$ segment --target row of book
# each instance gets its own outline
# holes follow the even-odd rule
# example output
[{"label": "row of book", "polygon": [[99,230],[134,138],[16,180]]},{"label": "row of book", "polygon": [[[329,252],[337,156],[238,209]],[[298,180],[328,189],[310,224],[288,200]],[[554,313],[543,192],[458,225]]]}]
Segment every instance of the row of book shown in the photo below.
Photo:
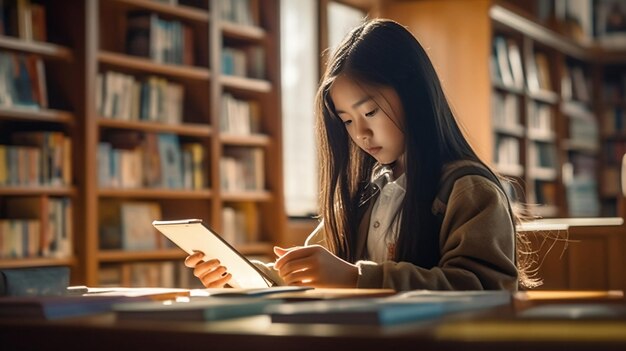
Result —
[{"label": "row of book", "polygon": [[570,140],[588,149],[593,150],[597,149],[599,141],[599,135],[598,126],[596,120],[592,118],[581,116],[568,119],[568,131]]},{"label": "row of book", "polygon": [[596,156],[579,153],[571,153],[569,160],[563,167],[563,182],[566,187],[566,192],[569,214],[574,217],[597,217],[600,213],[600,204],[598,196],[597,165],[597,160]]},{"label": "row of book", "polygon": [[513,137],[507,136],[496,135],[494,160],[497,165],[501,166],[515,166],[520,165],[520,143],[519,139]]},{"label": "row of book", "polygon": [[72,239],[73,235],[72,214],[72,204],[69,198],[49,198],[42,204],[38,198],[30,198],[19,197],[4,199],[7,210],[7,215],[13,219],[0,219],[0,257],[13,259],[31,257],[47,257],[66,258],[72,256]]},{"label": "row of book", "polygon": [[570,183],[566,185],[566,192],[569,216],[573,217],[595,217],[599,216],[601,211],[600,204],[598,197],[598,186],[595,178],[583,176],[581,177],[574,177]]},{"label": "row of book", "polygon": [[166,238],[157,231],[151,224],[153,220],[158,220],[162,218],[160,203],[152,202],[127,201],[119,202],[109,201],[111,202],[102,202],[99,208],[99,235],[100,249],[120,249],[132,251],[148,251],[171,248],[172,246]]},{"label": "row of book", "polygon": [[35,186],[39,185],[54,186],[72,185],[71,140],[61,132],[35,131],[33,132],[14,132],[10,137],[13,145],[0,145],[0,186]]},{"label": "row of book", "polygon": [[539,204],[553,206],[557,204],[557,185],[554,181],[535,180],[533,184],[534,184],[533,191],[530,195],[529,202],[532,204]]},{"label": "row of book", "polygon": [[244,25],[254,26],[258,25],[258,20],[253,10],[251,0],[222,0],[220,3],[220,15],[221,19],[231,22]]},{"label": "row of book", "polygon": [[134,121],[143,120],[171,124],[181,124],[183,119],[184,89],[182,85],[169,81],[162,77],[152,76],[139,80],[133,76],[111,71],[97,74],[96,95],[96,109],[101,116],[114,119]]},{"label": "row of book", "polygon": [[521,125],[519,99],[518,95],[501,93],[497,91],[493,91],[492,98],[492,110],[494,126],[506,129],[509,128],[519,128]]},{"label": "row of book", "polygon": [[573,64],[567,64],[563,66],[563,73],[561,79],[561,94],[564,100],[574,100],[586,103],[591,103],[591,95],[590,80],[588,74],[586,73],[581,65]]},{"label": "row of book", "polygon": [[12,0],[10,1],[0,1],[0,35],[12,36],[25,40],[46,41],[47,34],[46,27],[46,11],[43,5],[26,0]]},{"label": "row of book", "polygon": [[265,68],[265,52],[262,46],[249,46],[244,48],[224,47],[221,54],[222,70],[222,74],[259,79],[265,79],[266,75]]},{"label": "row of book", "polygon": [[121,286],[132,287],[187,288],[202,288],[200,281],[193,274],[193,270],[186,267],[183,263],[184,256],[181,254],[181,259],[177,261],[149,262],[142,262],[118,264],[110,264],[100,267],[98,275],[98,285],[101,287],[119,287]]},{"label": "row of book", "polygon": [[242,135],[248,135],[260,132],[260,128],[261,110],[258,102],[253,100],[243,100],[235,98],[233,95],[226,93],[221,96],[221,111],[220,130],[223,132]]},{"label": "row of book", "polygon": [[44,63],[40,57],[30,54],[15,53],[4,51],[0,51],[0,107],[9,107],[46,108],[48,103]]},{"label": "row of book", "polygon": [[523,89],[525,84],[524,79],[524,71],[522,63],[522,58],[519,46],[513,39],[498,35],[493,37],[493,48],[491,58],[491,70],[492,80],[497,83],[501,84],[505,86]]},{"label": "row of book", "polygon": [[265,189],[264,160],[264,150],[254,147],[232,147],[224,151],[224,155],[220,160],[220,170],[221,186],[222,190],[231,191],[256,191]]},{"label": "row of book", "polygon": [[620,106],[607,107],[607,108],[604,114],[603,123],[603,132],[607,134],[611,134],[622,133],[626,132],[626,125],[624,119],[624,107]]},{"label": "row of book", "polygon": [[98,174],[99,186],[105,188],[165,188],[188,189],[202,189],[206,187],[206,180],[207,174],[205,169],[206,159],[204,146],[200,143],[181,143],[177,135],[169,134],[153,134],[149,133],[144,135],[140,143],[129,148],[117,147],[115,142],[100,142],[98,146]]},{"label": "row of book", "polygon": [[156,13],[141,11],[128,13],[127,18],[126,49],[128,54],[138,56],[149,58],[158,63],[162,63],[186,65],[194,65],[194,34],[191,27],[177,20],[165,20],[159,17]]},{"label": "row of book", "polygon": [[529,134],[533,135],[537,138],[543,137],[544,140],[554,139],[554,119],[552,106],[547,104],[531,101],[528,105],[528,124]]},{"label": "row of book", "polygon": [[555,169],[557,164],[556,159],[556,149],[555,145],[551,143],[537,142],[529,142],[528,157],[528,164],[532,166],[540,169],[542,168]]},{"label": "row of book", "polygon": [[223,207],[222,212],[222,217],[223,229],[220,236],[229,243],[233,245],[255,242],[259,241],[259,219],[258,210],[254,204],[249,203],[247,204],[242,204],[236,207],[230,206]]}]

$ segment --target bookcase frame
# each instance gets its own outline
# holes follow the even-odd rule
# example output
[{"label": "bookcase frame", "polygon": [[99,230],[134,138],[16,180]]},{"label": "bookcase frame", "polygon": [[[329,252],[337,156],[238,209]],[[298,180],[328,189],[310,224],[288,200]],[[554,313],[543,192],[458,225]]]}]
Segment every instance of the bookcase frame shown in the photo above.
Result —
[{"label": "bookcase frame", "polygon": [[[148,251],[102,250],[99,243],[99,206],[106,200],[148,200],[160,203],[164,219],[200,217],[218,231],[222,229],[222,207],[229,205],[248,204],[257,209],[260,226],[258,240],[236,246],[243,254],[272,256],[272,245],[279,244],[284,240],[286,221],[283,190],[280,93],[279,0],[251,0],[253,15],[260,25],[254,26],[231,23],[220,18],[220,0],[198,0],[202,8],[185,5],[172,5],[149,0],[85,0],[62,6],[55,6],[50,2],[44,2],[48,16],[58,16],[54,22],[63,24],[70,35],[71,46],[34,42],[0,35],[0,49],[39,55],[46,60],[58,61],[71,66],[74,73],[66,80],[53,72],[47,76],[64,86],[65,98],[69,103],[68,110],[44,109],[38,111],[0,107],[0,121],[25,121],[41,125],[55,123],[65,126],[72,141],[74,185],[67,187],[41,187],[37,188],[7,187],[0,188],[0,196],[70,197],[74,206],[74,256],[67,259],[34,258],[16,259],[0,259],[0,267],[66,265],[72,267],[72,282],[76,284],[99,285],[99,269],[105,264],[122,265],[137,262],[156,262],[173,260],[182,265],[185,254],[179,249]],[[202,142],[207,162],[205,180],[208,186],[201,190],[167,189],[137,189],[99,188],[96,154],[103,130],[125,130],[143,133],[170,133]],[[96,109],[96,74],[109,68],[131,74],[164,76],[193,88],[185,91],[199,108],[202,122],[173,125],[140,121],[124,121],[100,117]],[[194,66],[163,64],[123,53],[124,18],[108,18],[108,13],[123,13],[133,10],[143,10],[157,13],[165,18],[179,20],[193,27],[196,58]],[[220,189],[219,161],[226,147],[262,147],[264,154],[265,190],[253,191],[227,192]],[[220,132],[219,123],[221,94],[229,90],[260,102],[262,113],[262,134],[240,136]],[[265,52],[265,80],[223,75],[221,68],[222,43],[225,39],[262,46]]]}]

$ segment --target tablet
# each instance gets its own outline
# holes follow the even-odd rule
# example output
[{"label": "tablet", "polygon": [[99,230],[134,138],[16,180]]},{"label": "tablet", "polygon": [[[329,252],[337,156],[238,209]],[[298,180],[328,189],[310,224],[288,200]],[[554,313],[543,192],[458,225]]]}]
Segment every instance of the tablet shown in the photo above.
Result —
[{"label": "tablet", "polygon": [[192,254],[196,251],[202,251],[206,258],[214,258],[219,260],[222,266],[226,267],[228,272],[232,274],[232,278],[228,284],[235,288],[265,288],[277,285],[272,280],[245,257],[229,244],[214,231],[204,224],[201,219],[183,219],[185,220],[162,221],[152,221],[154,227],[188,254]]}]

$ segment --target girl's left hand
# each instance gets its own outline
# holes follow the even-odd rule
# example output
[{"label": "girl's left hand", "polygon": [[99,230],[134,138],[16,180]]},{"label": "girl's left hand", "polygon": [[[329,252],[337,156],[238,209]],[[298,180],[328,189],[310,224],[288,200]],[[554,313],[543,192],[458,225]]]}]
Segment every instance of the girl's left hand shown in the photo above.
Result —
[{"label": "girl's left hand", "polygon": [[289,285],[303,285],[319,287],[348,288],[355,288],[358,276],[358,270],[357,266],[349,263],[336,256],[323,247],[318,245],[313,245],[304,247],[296,247],[285,249],[278,247],[274,247],[275,254],[279,257],[274,265],[282,279]]}]

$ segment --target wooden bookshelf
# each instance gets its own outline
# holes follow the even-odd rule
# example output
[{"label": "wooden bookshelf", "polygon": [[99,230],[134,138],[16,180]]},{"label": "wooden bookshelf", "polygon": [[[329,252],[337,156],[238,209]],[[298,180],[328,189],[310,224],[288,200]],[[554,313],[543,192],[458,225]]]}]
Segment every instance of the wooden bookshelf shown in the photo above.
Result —
[{"label": "wooden bookshelf", "polygon": [[[449,1],[423,1],[407,3],[393,1],[381,7],[381,16],[395,19],[409,27],[429,51],[460,121],[482,158],[492,163],[504,175],[517,179],[519,201],[530,205],[531,214],[536,208],[550,208],[535,215],[564,217],[581,216],[619,215],[615,193],[612,200],[601,199],[603,170],[609,163],[602,154],[608,141],[597,130],[602,129],[603,117],[606,110],[600,100],[603,71],[610,67],[625,66],[623,51],[605,49],[595,44],[578,42],[540,23],[528,14],[505,1],[484,0],[465,5],[456,3],[452,7]],[[522,59],[508,62],[512,77],[517,66],[524,76],[522,85],[503,78],[499,69],[499,53],[508,53],[507,59],[511,60],[511,43],[516,47]],[[472,52],[464,64],[450,64],[445,58],[468,51]],[[491,124],[493,133],[487,136],[480,127]],[[460,32],[451,28],[459,28],[459,23],[473,30]],[[492,62],[486,71],[478,62]],[[604,205],[613,201],[612,210]],[[471,42],[471,51],[463,46]],[[504,118],[517,120],[503,123]],[[499,160],[503,156],[508,156],[510,160]],[[541,129],[532,124],[542,123]],[[621,72],[617,68],[609,72]],[[486,58],[484,52],[492,53]]]},{"label": "wooden bookshelf", "polygon": [[[80,129],[82,116],[80,104],[83,99],[80,93],[71,94],[75,91],[82,91],[80,80],[82,73],[81,30],[67,27],[70,22],[80,27],[82,20],[74,21],[74,17],[79,10],[80,1],[67,1],[68,9],[60,10],[52,6],[52,1],[38,1],[34,6],[25,1],[24,6],[12,11],[6,2],[2,21],[5,26],[0,38],[0,50],[3,70],[13,69],[13,77],[4,76],[3,91],[0,101],[0,146],[2,154],[0,168],[0,221],[2,221],[3,251],[0,255],[0,267],[7,268],[53,266],[68,266],[72,268],[72,279],[78,279],[80,275],[76,269],[81,265],[76,254],[75,231],[84,213],[81,205],[82,189],[77,179],[76,162],[79,158],[76,148],[82,141]],[[22,239],[22,245],[12,246],[6,238],[11,236]],[[26,15],[30,16],[32,27],[24,26]],[[63,239],[59,230],[61,226],[65,229]],[[14,22],[16,27],[7,24]]]},{"label": "wooden bookshelf", "polygon": [[[37,41],[16,36],[0,36],[0,50],[35,55],[45,63],[49,105],[39,108],[0,105],[0,144],[9,143],[13,132],[24,129],[62,131],[70,138],[72,147],[72,184],[60,186],[0,184],[0,218],[7,217],[5,198],[27,198],[44,206],[54,199],[67,198],[72,200],[73,255],[65,258],[32,257],[26,258],[0,258],[0,267],[22,267],[64,265],[72,267],[72,283],[96,286],[103,280],[111,284],[111,276],[121,279],[120,284],[133,284],[134,266],[149,262],[163,272],[173,267],[183,271],[184,252],[176,248],[157,247],[140,251],[105,247],[125,234],[124,216],[139,220],[144,229],[151,230],[152,219],[201,218],[218,232],[224,229],[223,208],[234,209],[255,233],[247,233],[240,225],[236,247],[245,255],[272,256],[272,246],[283,243],[286,220],[284,211],[281,146],[279,39],[279,0],[251,0],[249,13],[226,13],[224,0],[179,1],[178,6],[150,0],[75,0],[62,9],[49,0],[42,0],[46,16],[48,41]],[[224,191],[220,160],[233,149],[261,149],[263,156],[256,169],[264,174],[261,188]],[[178,146],[180,152],[180,170],[182,186],[163,181],[149,180],[155,168],[142,160],[141,177],[113,174],[114,170],[104,169],[105,157],[131,158],[120,166],[137,171],[138,159],[132,162],[133,152],[143,160],[158,157],[159,162],[170,162],[160,156],[168,149],[155,149],[155,140],[158,147]],[[250,102],[258,111],[257,129],[247,135],[220,130],[221,96],[227,93],[237,99]],[[141,25],[136,18],[150,19],[152,24],[145,28],[152,36],[159,29],[179,42],[153,44],[163,49],[159,54],[143,56],[128,41],[133,39],[128,28]],[[223,68],[223,51],[227,46],[245,52],[253,50],[261,57],[254,75],[232,75]],[[131,205],[144,212],[158,209],[161,218],[138,218],[122,212]],[[170,98],[160,105],[155,96]],[[164,136],[175,143],[163,146]],[[182,284],[194,282],[187,278]]]}]

